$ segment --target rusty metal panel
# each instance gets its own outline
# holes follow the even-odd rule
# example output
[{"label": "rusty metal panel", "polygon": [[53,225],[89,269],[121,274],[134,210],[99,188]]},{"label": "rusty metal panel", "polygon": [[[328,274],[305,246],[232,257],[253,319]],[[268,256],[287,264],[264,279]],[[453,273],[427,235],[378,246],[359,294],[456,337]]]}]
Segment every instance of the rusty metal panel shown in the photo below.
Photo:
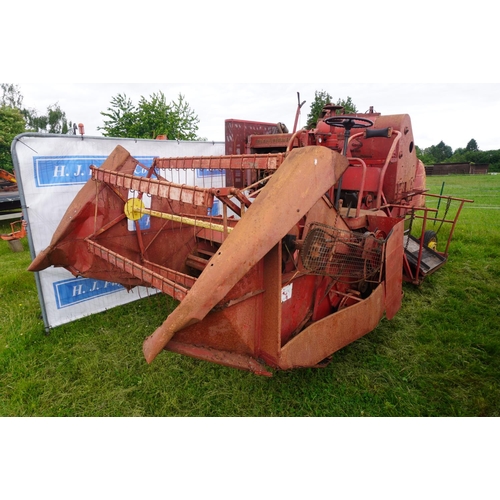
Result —
[{"label": "rusty metal panel", "polygon": [[289,369],[301,367],[310,367],[315,366],[335,352],[370,332],[376,327],[383,316],[385,301],[384,285],[380,284],[368,298],[357,304],[342,310],[314,323],[295,337],[282,348],[279,363],[280,369]]},{"label": "rusty metal panel", "polygon": [[193,323],[178,331],[173,337],[173,341],[192,344],[217,350],[251,356],[255,356],[257,348],[257,332],[262,329],[261,318],[257,312],[262,308],[264,299],[264,263],[260,261],[216,304],[212,308],[202,321]]},{"label": "rusty metal panel", "polygon": [[[225,121],[225,141],[226,147],[225,151],[226,155],[242,155],[248,153],[247,138],[252,135],[275,134],[279,132],[277,124],[258,122],[231,119]],[[230,185],[241,189],[255,181],[245,171],[236,169],[236,170],[226,170],[226,185]]]},{"label": "rusty metal panel", "polygon": [[313,312],[315,293],[316,289],[315,285],[317,278],[313,275],[298,275],[283,283],[282,288],[280,288],[281,304],[281,345],[284,345],[293,335],[297,333],[303,328],[305,323],[311,319]]},{"label": "rusty metal panel", "polygon": [[403,295],[402,289],[403,275],[403,249],[404,219],[394,226],[389,236],[386,244],[385,267],[385,290],[386,296],[385,300],[386,308],[386,315],[389,320],[393,318],[401,307]]},{"label": "rusty metal panel", "polygon": [[[96,200],[105,188],[104,184],[97,191],[94,183],[87,182],[82,188],[71,204],[68,208],[52,238],[50,245],[44,251],[40,252],[29,267],[29,271],[40,271],[52,265],[64,265],[67,260],[61,255],[60,259],[55,258],[54,251],[59,244],[64,244],[64,240],[68,235],[77,233],[81,235],[82,239],[91,235],[95,229],[93,225],[85,227],[85,232],[81,226],[83,221],[90,219],[92,222],[95,212],[95,208],[90,200]],[[130,155],[124,148],[118,146],[107,159],[103,165],[104,169],[115,170],[119,168],[125,173],[133,173],[138,163]],[[123,213],[123,202],[121,209],[115,211],[114,216],[117,217]],[[79,250],[75,248],[77,241],[73,242],[73,250],[76,254]],[[87,254],[86,244],[83,244],[84,250]],[[113,219],[112,214],[108,214],[112,221]],[[59,255],[63,252],[58,252]]]},{"label": "rusty metal panel", "polygon": [[[360,189],[362,178],[362,168],[356,164],[349,167],[343,177],[342,184],[342,189],[349,191],[355,191]],[[366,176],[364,184],[364,191],[376,193],[379,185],[382,165],[367,165]]]},{"label": "rusty metal panel", "polygon": [[[305,215],[322,195],[331,187],[347,168],[348,162],[346,158],[326,148],[320,147],[309,147],[292,150],[283,165],[272,177],[266,187],[245,214],[211,260],[208,266],[180,305],[154,333],[144,343],[143,349],[147,362],[152,362],[177,331],[204,318],[215,304],[219,302],[245,274],[277,244]],[[277,218],[281,224],[276,224]]]},{"label": "rusty metal panel", "polygon": [[281,345],[281,323],[282,319],[281,310],[281,296],[282,292],[281,271],[281,245],[277,245],[268,252],[264,258],[264,283],[265,291],[259,312],[260,321],[260,330],[256,332],[256,354],[270,366],[277,366],[278,359]]},{"label": "rusty metal panel", "polygon": [[249,137],[249,146],[251,150],[266,149],[271,149],[275,148],[286,149],[292,137],[292,134],[274,134],[272,135],[268,134],[266,135],[253,135]]},{"label": "rusty metal panel", "polygon": [[225,121],[225,133],[226,155],[241,155],[247,153],[247,140],[250,135],[279,134],[278,124],[230,119]]}]

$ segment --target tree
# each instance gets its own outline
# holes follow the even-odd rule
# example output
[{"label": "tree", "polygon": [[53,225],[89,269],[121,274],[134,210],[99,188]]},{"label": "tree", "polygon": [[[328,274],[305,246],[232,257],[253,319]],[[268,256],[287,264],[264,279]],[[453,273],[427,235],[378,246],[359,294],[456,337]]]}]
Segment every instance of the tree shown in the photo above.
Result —
[{"label": "tree", "polygon": [[185,140],[196,140],[197,138],[196,132],[198,129],[199,118],[190,107],[182,94],[179,94],[178,101],[172,101],[172,111],[169,116],[171,130],[176,131],[176,134],[171,138],[177,138],[181,137]]},{"label": "tree", "polygon": [[471,139],[467,145],[465,149],[467,151],[471,151],[475,152],[479,151],[478,145],[475,139]]},{"label": "tree", "polygon": [[450,159],[453,154],[453,151],[451,147],[446,145],[442,140],[437,146],[432,146],[431,149],[431,154],[437,159],[438,163],[441,162],[445,162],[445,161]]},{"label": "tree", "polygon": [[111,105],[106,112],[101,112],[101,115],[108,118],[108,120],[104,120],[104,127],[98,127],[98,129],[105,131],[103,135],[109,137],[133,137],[133,128],[136,120],[135,117],[136,112],[133,103],[126,95],[119,94],[111,99]]},{"label": "tree", "polygon": [[71,122],[68,123],[65,112],[62,111],[58,103],[48,106],[47,111],[45,115],[38,115],[38,112],[32,108],[23,108],[23,97],[17,84],[3,83],[0,86],[1,91],[0,106],[5,106],[17,109],[22,113],[27,126],[27,130],[37,132],[41,132],[59,134],[66,134],[71,127]]},{"label": "tree", "polygon": [[105,118],[103,127],[98,127],[106,137],[123,137],[153,139],[160,135],[166,135],[169,139],[186,140],[196,140],[199,121],[198,117],[185,100],[183,95],[179,93],[178,100],[167,103],[165,95],[161,92],[151,94],[148,100],[142,95],[136,107],[126,95],[119,94],[111,99],[111,105],[106,112],[100,112]]},{"label": "tree", "polygon": [[5,83],[1,83],[0,88],[2,91],[2,96],[0,99],[0,106],[4,106],[21,109],[22,107],[23,97],[19,89],[18,85]]},{"label": "tree", "polygon": [[13,166],[11,152],[11,144],[14,138],[25,131],[25,121],[21,110],[23,97],[19,89],[18,85],[9,83],[1,83],[0,88],[1,92],[0,97],[0,168],[12,172]]},{"label": "tree", "polygon": [[174,130],[170,125],[171,120],[170,116],[172,112],[171,107],[167,102],[164,94],[160,91],[158,94],[154,93],[151,95],[149,100],[141,96],[138,105],[135,118],[134,130],[137,130],[134,134],[136,137],[153,139],[161,135],[165,135],[169,138],[175,139],[177,135]]},{"label": "tree", "polygon": [[15,136],[27,131],[44,132],[58,134],[67,134],[72,122],[68,122],[64,111],[62,111],[58,103],[48,106],[46,115],[39,115],[35,109],[29,109],[23,108],[23,97],[17,84],[5,83],[0,83],[0,168],[9,171],[13,170],[11,154],[10,150],[11,144]]},{"label": "tree", "polygon": [[323,109],[326,105],[332,103],[332,98],[330,94],[323,90],[319,91],[315,91],[315,97],[311,105],[310,112],[307,117],[307,123],[306,125],[307,129],[311,129],[315,127],[317,123]]},{"label": "tree", "polygon": [[344,113],[347,114],[353,114],[358,113],[357,107],[356,107],[351,98],[349,96],[345,99],[339,99],[336,104],[338,106],[342,106],[344,109]]},{"label": "tree", "polygon": [[429,152],[429,148],[422,149],[417,146],[416,145],[416,150],[417,158],[421,160],[424,164],[425,165],[432,165],[438,162],[436,160]]},{"label": "tree", "polygon": [[[306,128],[311,129],[315,127],[321,115],[323,109],[327,104],[332,104],[333,100],[331,95],[327,92],[322,90],[320,91],[315,91],[315,97],[311,105],[310,113],[308,115]],[[349,96],[345,99],[338,99],[335,105],[343,107],[345,114],[357,113],[358,111],[351,98]],[[336,114],[340,114],[339,110]]]},{"label": "tree", "polygon": [[453,155],[453,151],[451,147],[446,145],[442,140],[438,145],[434,145],[429,147],[422,150],[417,147],[417,157],[426,165],[443,163],[450,160]]},{"label": "tree", "polygon": [[13,167],[11,153],[11,144],[15,137],[25,131],[25,121],[20,110],[14,107],[2,105],[0,108],[0,168],[10,172],[13,172]]},{"label": "tree", "polygon": [[71,121],[68,125],[65,112],[61,110],[59,104],[55,102],[55,104],[48,106],[46,115],[38,115],[36,110],[32,109],[24,109],[23,111],[29,130],[36,132],[58,134],[67,134],[71,126]]}]

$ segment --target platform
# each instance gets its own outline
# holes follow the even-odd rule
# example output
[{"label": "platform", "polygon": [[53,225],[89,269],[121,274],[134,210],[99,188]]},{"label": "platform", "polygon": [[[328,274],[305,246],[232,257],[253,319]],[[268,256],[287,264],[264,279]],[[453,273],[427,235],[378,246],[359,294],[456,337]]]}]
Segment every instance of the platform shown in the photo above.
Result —
[{"label": "platform", "polygon": [[[442,255],[424,246],[422,250],[422,256],[420,266],[420,272],[425,276],[432,273],[444,265],[447,259]],[[404,235],[404,247],[406,256],[409,262],[415,267],[417,266],[420,247],[420,241],[416,238],[410,235]]]}]

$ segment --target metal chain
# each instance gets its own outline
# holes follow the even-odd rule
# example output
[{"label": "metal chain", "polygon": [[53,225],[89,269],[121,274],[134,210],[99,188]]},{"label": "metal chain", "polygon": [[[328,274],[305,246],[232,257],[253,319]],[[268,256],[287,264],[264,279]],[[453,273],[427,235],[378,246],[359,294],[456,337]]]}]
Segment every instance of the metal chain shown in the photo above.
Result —
[{"label": "metal chain", "polygon": [[441,223],[437,231],[436,230],[436,235],[439,233],[443,225],[448,213],[449,209],[451,205],[451,198],[448,198],[448,199],[444,215],[442,219],[441,218]]},{"label": "metal chain", "polygon": [[411,232],[412,232],[414,217],[415,219],[415,211],[412,207],[410,221],[410,225],[408,231],[408,236],[407,238],[405,250],[407,250],[409,245]]}]

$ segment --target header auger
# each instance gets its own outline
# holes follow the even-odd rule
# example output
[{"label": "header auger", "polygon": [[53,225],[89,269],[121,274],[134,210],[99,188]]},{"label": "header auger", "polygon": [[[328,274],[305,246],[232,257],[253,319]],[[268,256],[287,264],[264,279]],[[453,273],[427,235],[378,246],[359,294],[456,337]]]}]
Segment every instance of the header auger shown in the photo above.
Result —
[{"label": "header auger", "polygon": [[[416,156],[409,115],[383,116],[377,113],[346,115],[336,106],[326,106],[315,129],[288,132],[282,124],[226,120],[226,155],[219,157],[156,158],[149,169],[142,165],[119,145],[100,168],[92,168],[92,178],[81,190],[62,219],[49,247],[38,255],[29,269],[38,272],[50,266],[63,266],[74,275],[116,282],[130,288],[141,285],[155,288],[179,301],[179,305],[144,343],[143,352],[149,364],[163,349],[268,376],[271,370],[323,366],[333,353],[374,329],[384,315],[391,320],[401,307],[403,278],[417,284],[446,261],[446,255],[458,214],[453,221],[446,252],[441,254],[423,242],[427,220],[433,220],[433,211],[425,208],[425,169]],[[422,234],[417,239],[408,232],[408,220],[422,219]],[[225,187],[210,185],[211,173],[225,172]],[[188,172],[194,173],[195,182],[185,182]]]}]

